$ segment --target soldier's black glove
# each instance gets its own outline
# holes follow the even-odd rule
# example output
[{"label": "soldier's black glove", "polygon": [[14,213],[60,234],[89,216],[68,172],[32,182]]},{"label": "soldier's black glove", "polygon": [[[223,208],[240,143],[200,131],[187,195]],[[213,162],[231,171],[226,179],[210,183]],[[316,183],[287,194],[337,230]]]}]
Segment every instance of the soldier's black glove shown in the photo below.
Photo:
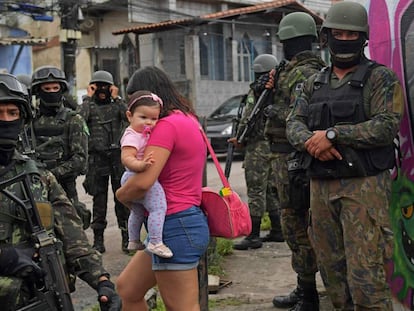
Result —
[{"label": "soldier's black glove", "polygon": [[254,82],[250,84],[250,87],[254,92],[256,96],[260,96],[260,95],[265,89],[266,84],[269,80],[270,78],[269,73],[265,73],[258,77]]},{"label": "soldier's black glove", "polygon": [[[105,280],[98,283],[97,291],[98,293],[98,300],[100,305],[100,309],[103,311],[117,311],[121,310],[121,302],[120,298],[117,293],[116,293],[114,284],[110,281],[109,280]],[[106,302],[102,302],[101,299],[102,296],[106,296],[109,300]]]},{"label": "soldier's black glove", "polygon": [[11,246],[5,246],[0,248],[0,275],[7,276],[12,276],[20,278],[41,278],[44,276],[44,272],[32,259],[33,250],[24,250],[15,248]]}]

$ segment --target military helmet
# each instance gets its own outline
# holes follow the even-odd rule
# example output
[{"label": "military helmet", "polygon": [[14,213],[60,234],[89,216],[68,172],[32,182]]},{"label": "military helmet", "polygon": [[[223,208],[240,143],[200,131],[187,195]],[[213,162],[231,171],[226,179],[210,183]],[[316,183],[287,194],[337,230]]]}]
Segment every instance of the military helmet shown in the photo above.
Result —
[{"label": "military helmet", "polygon": [[108,72],[103,70],[100,70],[93,73],[92,78],[90,82],[90,84],[99,82],[101,83],[105,83],[113,85],[114,83],[114,82],[112,74]]},{"label": "military helmet", "polygon": [[21,112],[25,123],[28,123],[32,118],[32,112],[30,107],[29,98],[27,87],[20,82],[16,77],[10,74],[4,73],[0,73],[0,103],[13,103],[19,106]]},{"label": "military helmet", "polygon": [[32,76],[31,87],[33,94],[36,94],[40,85],[44,83],[56,82],[60,83],[63,92],[68,91],[68,82],[66,81],[66,77],[64,71],[56,67],[52,66],[41,66],[34,71]]},{"label": "military helmet", "polygon": [[284,16],[280,22],[277,35],[280,41],[282,41],[298,37],[305,36],[310,36],[317,37],[316,24],[312,16],[307,13],[303,12],[294,12]]},{"label": "military helmet", "polygon": [[261,54],[256,57],[253,62],[253,71],[256,73],[263,73],[268,72],[273,69],[278,65],[278,61],[276,57],[274,55],[270,54]]},{"label": "military helmet", "polygon": [[328,11],[327,15],[323,23],[321,28],[321,32],[326,31],[327,28],[362,32],[366,34],[366,38],[369,39],[369,28],[368,21],[367,12],[364,6],[355,2],[351,2],[345,1],[334,4]]}]

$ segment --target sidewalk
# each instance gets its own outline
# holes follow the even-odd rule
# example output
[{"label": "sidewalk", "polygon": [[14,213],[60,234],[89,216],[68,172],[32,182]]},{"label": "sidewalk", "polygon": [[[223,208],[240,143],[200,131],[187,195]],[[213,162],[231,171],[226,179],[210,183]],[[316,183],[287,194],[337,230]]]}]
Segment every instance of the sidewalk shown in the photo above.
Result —
[{"label": "sidewalk", "polygon": [[[273,307],[272,300],[275,295],[282,295],[290,293],[296,287],[296,273],[292,270],[290,261],[291,253],[286,243],[264,243],[262,248],[253,250],[243,251],[234,250],[232,255],[225,257],[225,280],[232,281],[230,285],[219,290],[217,294],[209,294],[209,301],[216,301],[215,306],[209,309],[213,311],[230,311],[234,310],[241,311],[248,311],[287,310]],[[320,295],[321,303],[320,311],[328,311],[333,310],[326,295],[318,273],[317,278],[318,291]]]}]

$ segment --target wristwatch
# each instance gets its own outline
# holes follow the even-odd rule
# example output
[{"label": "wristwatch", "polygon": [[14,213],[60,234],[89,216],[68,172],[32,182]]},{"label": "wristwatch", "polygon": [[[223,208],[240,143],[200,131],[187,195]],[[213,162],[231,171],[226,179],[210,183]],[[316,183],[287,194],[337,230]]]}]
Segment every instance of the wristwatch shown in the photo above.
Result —
[{"label": "wristwatch", "polygon": [[338,135],[337,130],[331,127],[326,130],[326,138],[331,142],[335,142],[337,138]]}]

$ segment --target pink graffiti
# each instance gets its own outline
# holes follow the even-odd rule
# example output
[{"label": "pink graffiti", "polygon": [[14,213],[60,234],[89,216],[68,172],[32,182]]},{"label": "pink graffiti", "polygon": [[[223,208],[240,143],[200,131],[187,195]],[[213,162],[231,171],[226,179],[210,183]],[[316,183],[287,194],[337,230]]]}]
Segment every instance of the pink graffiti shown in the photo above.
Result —
[{"label": "pink graffiti", "polygon": [[[402,17],[408,7],[412,2],[412,0],[400,0],[397,5],[394,16],[391,16],[387,6],[387,1],[383,0],[370,1],[369,11],[370,31],[369,49],[371,58],[385,65],[390,67],[395,71],[401,82],[405,91],[405,96],[407,99],[407,94],[403,66],[404,67],[401,43],[401,29],[400,25]],[[409,111],[406,101],[405,108],[405,112],[401,121],[400,132],[400,143],[401,151],[403,156],[402,169],[409,178],[414,181],[414,170],[413,143],[410,119],[407,114]],[[393,33],[390,25],[394,26]],[[396,45],[392,46],[393,42]]]}]

